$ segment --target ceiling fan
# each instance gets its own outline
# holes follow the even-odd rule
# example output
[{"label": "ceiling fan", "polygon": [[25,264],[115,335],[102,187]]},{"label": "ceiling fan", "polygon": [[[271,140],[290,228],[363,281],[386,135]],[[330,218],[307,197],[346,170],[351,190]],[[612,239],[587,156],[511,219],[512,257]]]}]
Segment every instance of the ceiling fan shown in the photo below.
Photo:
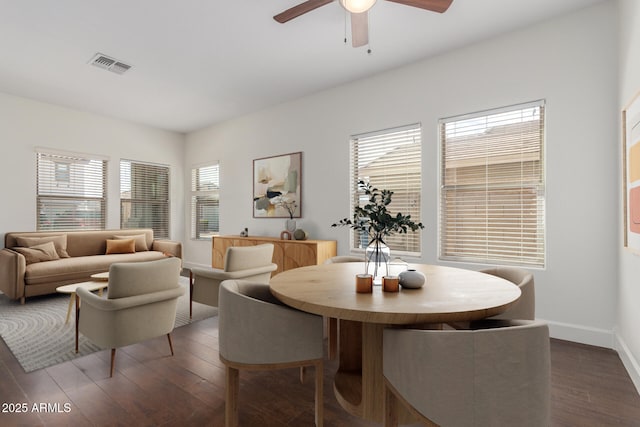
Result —
[{"label": "ceiling fan", "polygon": [[[376,0],[338,0],[341,5],[351,16],[352,44],[354,48],[368,44],[368,10],[375,4]],[[333,2],[335,0],[307,0],[273,17],[278,23],[285,23],[306,13]],[[448,9],[453,0],[386,0],[435,12],[442,13]]]}]

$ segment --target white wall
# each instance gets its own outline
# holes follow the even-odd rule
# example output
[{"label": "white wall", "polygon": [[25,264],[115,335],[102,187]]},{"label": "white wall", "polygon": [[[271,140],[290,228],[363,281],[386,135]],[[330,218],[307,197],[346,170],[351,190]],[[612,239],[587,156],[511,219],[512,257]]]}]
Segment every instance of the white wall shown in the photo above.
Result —
[{"label": "white wall", "polygon": [[[447,54],[242,117],[187,135],[185,169],[209,159],[221,162],[221,234],[236,234],[246,226],[250,234],[278,236],[284,225],[283,219],[252,219],[252,159],[297,151],[303,151],[303,217],[298,223],[316,239],[337,239],[339,254],[348,253],[348,229],[331,229],[330,224],[349,213],[348,178],[348,137],[353,134],[418,122],[423,125],[423,218],[426,228],[423,234],[423,262],[437,263],[438,158],[437,120],[443,117],[540,99],[547,101],[547,269],[535,271],[538,317],[550,320],[554,336],[613,348],[613,330],[616,318],[618,261],[617,212],[618,164],[618,155],[610,146],[617,143],[618,124],[617,79],[617,10],[615,2],[606,2],[558,19]],[[187,264],[210,265],[210,242],[185,241]]]},{"label": "white wall", "polygon": [[[617,320],[617,344],[619,353],[634,381],[637,389],[640,390],[640,334],[637,329],[640,324],[640,256],[620,248],[620,272],[618,304],[619,308]],[[619,13],[620,19],[620,110],[622,110],[633,97],[640,93],[640,40],[640,3],[635,0],[621,0]],[[619,164],[622,164],[622,153],[621,144],[616,147],[619,154]],[[620,219],[623,211],[622,193],[620,193]],[[622,233],[618,233],[620,237],[619,247],[622,248]],[[621,224],[616,230],[624,230]],[[619,178],[622,183],[621,167]]]},{"label": "white wall", "polygon": [[9,231],[34,231],[36,226],[36,162],[35,147],[44,147],[57,150],[94,154],[108,157],[108,185],[107,228],[119,228],[119,163],[121,158],[171,165],[171,238],[183,240],[184,207],[183,202],[184,173],[183,169],[184,135],[160,130],[131,123],[0,93],[0,192],[3,205],[0,211],[0,235],[3,246],[5,233]]}]

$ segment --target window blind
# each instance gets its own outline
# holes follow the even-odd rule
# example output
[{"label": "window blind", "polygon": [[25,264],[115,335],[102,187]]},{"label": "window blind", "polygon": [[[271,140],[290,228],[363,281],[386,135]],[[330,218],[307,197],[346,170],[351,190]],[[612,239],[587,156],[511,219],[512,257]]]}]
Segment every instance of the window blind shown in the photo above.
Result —
[{"label": "window blind", "polygon": [[106,195],[106,160],[83,155],[49,153],[37,151],[37,191],[37,230],[56,230],[105,229]]},{"label": "window blind", "polygon": [[219,208],[220,172],[218,163],[192,168],[191,179],[191,237],[195,239],[210,239],[215,234],[219,232]]},{"label": "window blind", "polygon": [[[369,200],[358,185],[359,180],[371,183],[376,188],[393,191],[392,201],[388,208],[393,215],[399,212],[410,216],[414,222],[421,222],[421,124],[412,125],[364,134],[351,136],[351,218],[353,214],[353,206],[364,206]],[[392,251],[418,255],[421,250],[421,231],[404,234],[396,234],[387,238],[385,242]],[[365,249],[368,243],[368,236],[352,230],[352,248]]]},{"label": "window blind", "polygon": [[169,238],[169,212],[170,208],[169,189],[169,166],[139,162],[130,160],[120,160],[120,228],[153,228],[155,238]]},{"label": "window blind", "polygon": [[544,136],[544,101],[536,102],[470,115],[440,120],[441,158],[440,259],[511,264],[543,267],[545,260],[545,229]]}]

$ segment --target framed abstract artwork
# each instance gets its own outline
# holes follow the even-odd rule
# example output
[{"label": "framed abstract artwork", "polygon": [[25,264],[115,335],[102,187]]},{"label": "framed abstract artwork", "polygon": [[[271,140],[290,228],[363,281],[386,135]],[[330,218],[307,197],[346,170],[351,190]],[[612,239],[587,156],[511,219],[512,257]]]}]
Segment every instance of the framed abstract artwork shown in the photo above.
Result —
[{"label": "framed abstract artwork", "polygon": [[622,112],[623,140],[623,175],[624,197],[624,246],[633,251],[640,254],[640,94],[637,94]]},{"label": "framed abstract artwork", "polygon": [[253,160],[253,217],[258,218],[301,218],[301,192],[302,152],[297,152]]}]

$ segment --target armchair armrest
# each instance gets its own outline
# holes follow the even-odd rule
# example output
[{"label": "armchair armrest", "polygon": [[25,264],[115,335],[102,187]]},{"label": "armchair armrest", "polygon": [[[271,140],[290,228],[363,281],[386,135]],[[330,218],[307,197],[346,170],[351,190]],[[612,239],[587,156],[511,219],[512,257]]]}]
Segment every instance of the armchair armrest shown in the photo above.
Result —
[{"label": "armchair armrest", "polygon": [[271,263],[270,265],[248,269],[231,272],[227,272],[220,269],[194,267],[190,269],[194,276],[199,276],[219,281],[238,279],[249,277],[272,272],[277,269],[277,264]]},{"label": "armchair armrest", "polygon": [[24,278],[26,266],[26,261],[24,255],[7,248],[3,248],[0,252],[0,290],[11,299],[16,299],[21,298],[23,304],[25,295],[24,290]]},{"label": "armchair armrest", "polygon": [[97,310],[104,311],[115,311],[171,299],[177,298],[184,294],[185,290],[181,287],[145,294],[121,298],[111,299],[101,297],[83,288],[77,288],[77,294],[82,300],[83,305],[89,305]]},{"label": "armchair armrest", "polygon": [[169,255],[174,256],[178,258],[182,258],[182,246],[181,242],[168,240],[157,239],[153,241],[151,249],[155,251],[159,251]]}]

